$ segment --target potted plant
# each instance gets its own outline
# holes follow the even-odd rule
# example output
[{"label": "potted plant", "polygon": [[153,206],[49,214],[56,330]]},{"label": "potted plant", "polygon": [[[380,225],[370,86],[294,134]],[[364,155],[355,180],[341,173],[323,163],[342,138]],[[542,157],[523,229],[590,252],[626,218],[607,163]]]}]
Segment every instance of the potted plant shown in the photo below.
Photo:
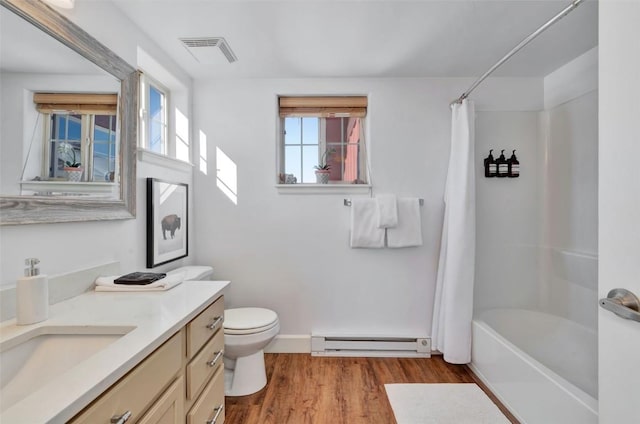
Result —
[{"label": "potted plant", "polygon": [[316,177],[316,183],[323,184],[328,184],[329,180],[331,166],[327,164],[327,159],[329,155],[335,152],[335,149],[326,150],[322,156],[319,164],[315,166],[314,165]]},{"label": "potted plant", "polygon": [[76,156],[75,149],[70,143],[66,142],[62,142],[58,147],[58,152],[63,160],[65,165],[63,169],[66,170],[67,180],[77,182],[81,181],[83,170],[81,166],[81,163],[77,161]]}]

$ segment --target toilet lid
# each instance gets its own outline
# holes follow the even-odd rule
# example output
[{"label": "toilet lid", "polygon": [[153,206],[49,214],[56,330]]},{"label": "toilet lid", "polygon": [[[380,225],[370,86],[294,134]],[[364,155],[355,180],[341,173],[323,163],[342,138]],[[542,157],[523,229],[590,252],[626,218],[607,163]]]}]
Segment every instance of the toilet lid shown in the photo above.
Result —
[{"label": "toilet lid", "polygon": [[278,322],[278,317],[276,313],[268,309],[260,308],[237,308],[225,310],[224,325],[225,332],[229,334],[241,334],[256,333],[267,330],[275,326]]}]

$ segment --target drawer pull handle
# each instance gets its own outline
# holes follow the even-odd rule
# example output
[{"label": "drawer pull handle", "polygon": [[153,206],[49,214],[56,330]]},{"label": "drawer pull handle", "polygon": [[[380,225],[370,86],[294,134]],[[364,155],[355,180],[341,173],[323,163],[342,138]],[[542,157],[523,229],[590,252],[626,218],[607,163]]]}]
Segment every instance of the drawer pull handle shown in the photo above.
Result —
[{"label": "drawer pull handle", "polygon": [[223,405],[217,406],[219,407],[214,408],[215,413],[214,417],[210,420],[206,421],[206,424],[216,424],[216,422],[223,410]]},{"label": "drawer pull handle", "polygon": [[117,416],[114,416],[110,419],[110,423],[115,424],[122,424],[126,423],[129,419],[131,417],[132,413],[131,411],[127,411],[121,415]]},{"label": "drawer pull handle", "polygon": [[213,330],[214,330],[217,328],[218,324],[222,322],[223,318],[223,316],[217,316],[219,317],[215,317],[213,322],[207,325],[207,328]]},{"label": "drawer pull handle", "polygon": [[222,351],[216,352],[216,355],[213,360],[212,360],[206,363],[211,367],[215,367],[216,364],[220,358],[224,353],[224,351],[220,350]]}]

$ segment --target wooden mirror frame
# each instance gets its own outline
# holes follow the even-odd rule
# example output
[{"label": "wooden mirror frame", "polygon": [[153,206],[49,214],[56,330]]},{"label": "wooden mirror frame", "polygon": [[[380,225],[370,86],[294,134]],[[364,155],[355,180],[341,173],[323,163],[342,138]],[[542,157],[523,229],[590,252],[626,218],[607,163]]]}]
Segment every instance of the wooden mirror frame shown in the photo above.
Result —
[{"label": "wooden mirror frame", "polygon": [[15,13],[33,25],[78,53],[121,81],[118,109],[120,186],[120,197],[116,200],[103,200],[40,196],[0,196],[0,225],[111,220],[136,218],[136,171],[137,119],[139,72],[125,61],[78,26],[40,0],[0,0],[0,5]]}]

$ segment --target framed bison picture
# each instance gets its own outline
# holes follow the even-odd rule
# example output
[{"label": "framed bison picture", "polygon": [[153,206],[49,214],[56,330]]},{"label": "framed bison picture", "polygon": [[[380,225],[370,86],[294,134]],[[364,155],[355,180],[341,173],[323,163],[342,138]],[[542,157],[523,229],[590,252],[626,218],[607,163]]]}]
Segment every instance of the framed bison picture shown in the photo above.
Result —
[{"label": "framed bison picture", "polygon": [[183,183],[175,183],[153,178],[147,178],[147,267],[151,268],[188,256],[188,185]]}]

